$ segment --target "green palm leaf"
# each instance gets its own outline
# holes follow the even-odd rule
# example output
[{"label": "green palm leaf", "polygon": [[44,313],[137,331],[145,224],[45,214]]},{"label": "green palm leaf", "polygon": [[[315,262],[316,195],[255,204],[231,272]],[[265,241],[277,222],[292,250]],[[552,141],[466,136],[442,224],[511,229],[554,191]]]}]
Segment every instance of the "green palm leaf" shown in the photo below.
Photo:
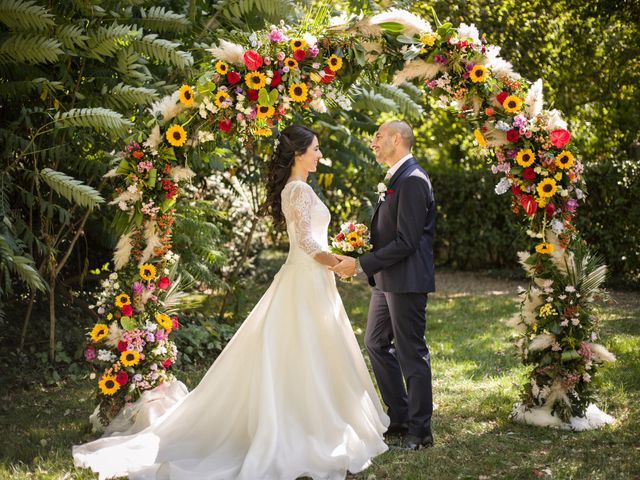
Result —
[{"label": "green palm leaf", "polygon": [[98,108],[74,109],[56,115],[55,120],[56,127],[62,128],[69,127],[87,127],[92,128],[98,131],[121,133],[132,126],[132,123],[126,119],[119,113],[105,108],[97,107]]},{"label": "green palm leaf", "polygon": [[82,182],[63,173],[45,167],[40,173],[40,176],[51,189],[60,195],[71,201],[81,206],[92,209],[105,201],[98,191],[91,187],[82,183]]}]

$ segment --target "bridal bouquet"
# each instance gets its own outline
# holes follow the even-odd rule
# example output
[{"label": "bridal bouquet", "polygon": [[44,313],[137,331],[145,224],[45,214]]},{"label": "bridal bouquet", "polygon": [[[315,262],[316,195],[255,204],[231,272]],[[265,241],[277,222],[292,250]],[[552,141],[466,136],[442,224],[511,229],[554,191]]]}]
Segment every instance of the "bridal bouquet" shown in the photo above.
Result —
[{"label": "bridal bouquet", "polygon": [[[370,234],[367,226],[361,223],[346,222],[342,224],[339,232],[333,238],[331,242],[331,251],[336,254],[357,258],[371,250],[372,246],[370,242]],[[341,281],[350,282],[352,278],[345,278]]]}]

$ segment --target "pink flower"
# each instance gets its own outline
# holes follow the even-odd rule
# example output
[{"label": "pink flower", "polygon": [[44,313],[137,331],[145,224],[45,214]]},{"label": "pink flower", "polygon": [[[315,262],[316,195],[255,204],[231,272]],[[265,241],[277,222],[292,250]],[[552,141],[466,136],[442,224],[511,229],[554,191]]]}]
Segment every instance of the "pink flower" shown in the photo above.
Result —
[{"label": "pink flower", "polygon": [[318,55],[319,51],[318,47],[317,46],[313,46],[308,49],[308,54],[313,58],[314,58]]},{"label": "pink flower", "polygon": [[567,144],[570,140],[570,132],[564,129],[555,129],[550,134],[550,140],[553,145],[558,148],[561,148]]},{"label": "pink flower", "polygon": [[97,355],[96,354],[96,349],[94,345],[93,344],[89,344],[85,347],[84,352],[85,361],[86,360],[90,362],[91,362],[95,360]]},{"label": "pink flower", "polygon": [[144,285],[140,282],[134,282],[132,286],[132,288],[134,295],[141,295],[144,289]]},{"label": "pink flower", "polygon": [[268,35],[268,39],[273,42],[280,42],[284,41],[285,38],[284,34],[280,31],[274,27]]},{"label": "pink flower", "polygon": [[171,285],[171,282],[169,278],[165,276],[163,276],[158,279],[157,285],[159,289],[163,290],[167,288]]},{"label": "pink flower", "polygon": [[263,63],[263,59],[257,51],[249,50],[244,53],[244,62],[247,67],[250,71],[254,71],[258,69]]},{"label": "pink flower", "polygon": [[173,316],[171,316],[172,324],[172,330],[179,329],[180,325],[178,319],[179,318],[175,315]]},{"label": "pink flower", "polygon": [[276,55],[276,57],[278,61],[282,61],[284,60],[286,56],[284,52],[278,52]]}]

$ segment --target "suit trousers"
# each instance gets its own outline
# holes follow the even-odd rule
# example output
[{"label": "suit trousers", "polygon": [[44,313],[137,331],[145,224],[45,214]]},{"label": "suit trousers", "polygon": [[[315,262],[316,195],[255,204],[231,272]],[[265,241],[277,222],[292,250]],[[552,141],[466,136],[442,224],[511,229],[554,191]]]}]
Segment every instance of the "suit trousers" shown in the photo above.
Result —
[{"label": "suit trousers", "polygon": [[423,437],[431,433],[431,420],[433,408],[432,395],[432,380],[429,351],[425,339],[427,293],[401,293],[385,292],[373,287],[369,310],[365,338],[365,343],[383,400],[387,407],[391,423],[408,423],[409,434]]}]

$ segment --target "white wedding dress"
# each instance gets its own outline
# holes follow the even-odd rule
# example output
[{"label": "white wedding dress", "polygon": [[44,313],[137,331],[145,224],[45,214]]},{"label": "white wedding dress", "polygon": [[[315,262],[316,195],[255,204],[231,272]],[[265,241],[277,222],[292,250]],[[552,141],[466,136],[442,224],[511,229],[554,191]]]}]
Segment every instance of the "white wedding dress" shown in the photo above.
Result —
[{"label": "white wedding dress", "polygon": [[306,183],[293,180],[282,191],[282,205],[290,241],[290,254],[271,285],[197,387],[148,427],[132,435],[111,436],[72,448],[75,465],[93,469],[103,478],[128,475],[131,479],[248,480],[291,480],[304,476],[320,479],[344,479],[347,471],[356,472],[366,469],[373,457],[388,449],[382,438],[389,421],[381,406],[336,287],[334,274],[313,259],[313,255],[327,248],[327,229],[330,219],[329,211]]}]

